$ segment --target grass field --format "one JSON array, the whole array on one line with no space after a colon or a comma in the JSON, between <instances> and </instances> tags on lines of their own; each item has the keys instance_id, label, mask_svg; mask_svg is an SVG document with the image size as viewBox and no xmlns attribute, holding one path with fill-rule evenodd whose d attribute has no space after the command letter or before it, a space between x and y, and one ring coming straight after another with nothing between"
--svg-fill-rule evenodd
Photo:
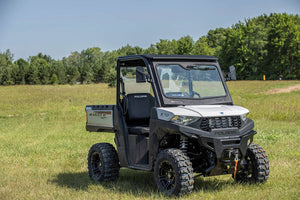
<instances>
[{"instance_id":1,"label":"grass field","mask_svg":"<svg viewBox=\"0 0 300 200\"><path fill-rule=\"evenodd\" d=\"M104 83L95 85L53 86L20 86L0 87L0 199L138 199L169 199L157 192L152 173L124 169L120 169L120 177L116 182L100 184L89 179L87 171L87 154L91 145L98 142L113 142L114 135L110 133L90 133L85 131L85 104L115 104L115 88L109 88ZM255 129L258 133L255 137L254 142L259 144L266 150L270 163L270 178L266 184L258 185L243 185L234 183L230 175L196 179L193 193L179 199L300 199L300 91L266 95L267 91L273 88L283 88L291 85L300 84L300 81L237 81L228 83L234 103L250 109L250 118L254 119L256 125Z\"/></svg>"}]
</instances>

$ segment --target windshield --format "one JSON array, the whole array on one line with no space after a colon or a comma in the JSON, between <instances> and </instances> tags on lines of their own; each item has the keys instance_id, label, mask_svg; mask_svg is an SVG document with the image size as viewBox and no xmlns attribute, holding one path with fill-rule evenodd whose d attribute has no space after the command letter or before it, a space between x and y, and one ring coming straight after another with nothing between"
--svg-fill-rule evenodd
<instances>
[{"instance_id":1,"label":"windshield","mask_svg":"<svg viewBox=\"0 0 300 200\"><path fill-rule=\"evenodd\" d=\"M196 98L216 97L225 96L226 94L221 78L216 66L210 65L201 65L197 64L192 66L188 66L185 68L179 65L161 65L157 65L158 74L159 76L164 94L168 97L179 98Z\"/></svg>"}]
</instances>

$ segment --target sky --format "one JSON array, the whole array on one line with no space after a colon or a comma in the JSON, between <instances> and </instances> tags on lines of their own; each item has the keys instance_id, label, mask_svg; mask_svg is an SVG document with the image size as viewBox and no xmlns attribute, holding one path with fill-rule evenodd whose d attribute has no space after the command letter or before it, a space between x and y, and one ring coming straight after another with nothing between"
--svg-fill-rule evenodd
<instances>
[{"instance_id":1,"label":"sky","mask_svg":"<svg viewBox=\"0 0 300 200\"><path fill-rule=\"evenodd\" d=\"M50 56L55 59L59 59L69 56L72 52L76 51L80 52L85 49L92 47L100 47L102 51L109 51L116 50L128 44L132 46L139 46L143 48L147 48L152 44L158 43L160 39L178 39L189 34L196 41L198 38L207 34L209 30L222 27L227 28L238 22L264 14L277 13L300 14L300 0L153 0L149 1L135 0L40 0L0 0L0 52L5 52L8 48L14 55L14 60L21 58L27 59L30 56L36 55L40 52Z\"/></svg>"}]
</instances>

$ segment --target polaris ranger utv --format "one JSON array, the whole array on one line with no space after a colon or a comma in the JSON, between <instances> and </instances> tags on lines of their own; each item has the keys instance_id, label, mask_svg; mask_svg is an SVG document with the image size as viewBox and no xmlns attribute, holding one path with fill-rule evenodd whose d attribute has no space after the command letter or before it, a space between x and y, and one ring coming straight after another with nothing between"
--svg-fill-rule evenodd
<instances>
[{"instance_id":1,"label":"polaris ranger utv","mask_svg":"<svg viewBox=\"0 0 300 200\"><path fill-rule=\"evenodd\" d=\"M154 179L160 192L171 195L178 195L191 192L193 188L194 178L200 176L213 176L231 173L236 182L265 182L269 176L269 162L265 151L259 146L252 143L255 134L253 121L246 116L250 112L245 108L234 105L230 95L220 67L216 58L211 56L173 56L151 55L137 55L117 58L117 69L116 105L90 105L86 106L87 121L86 126L86 131L107 132L112 132L116 134L114 139L117 150L109 143L97 143L91 147L88 156L88 170L91 178L98 181L115 180L118 176L120 167L150 171L154 171Z\"/></svg>"}]
</instances>

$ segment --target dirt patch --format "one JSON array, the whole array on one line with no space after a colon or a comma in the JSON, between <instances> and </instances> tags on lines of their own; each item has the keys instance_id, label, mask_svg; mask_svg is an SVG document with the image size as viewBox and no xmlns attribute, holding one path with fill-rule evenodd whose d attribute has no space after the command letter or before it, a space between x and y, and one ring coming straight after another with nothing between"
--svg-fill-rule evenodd
<instances>
[{"instance_id":1,"label":"dirt patch","mask_svg":"<svg viewBox=\"0 0 300 200\"><path fill-rule=\"evenodd\" d=\"M288 93L294 91L300 91L300 84L296 84L298 85L289 86L284 88L278 88L270 89L270 90L265 93L267 94L273 94L284 93Z\"/></svg>"}]
</instances>

